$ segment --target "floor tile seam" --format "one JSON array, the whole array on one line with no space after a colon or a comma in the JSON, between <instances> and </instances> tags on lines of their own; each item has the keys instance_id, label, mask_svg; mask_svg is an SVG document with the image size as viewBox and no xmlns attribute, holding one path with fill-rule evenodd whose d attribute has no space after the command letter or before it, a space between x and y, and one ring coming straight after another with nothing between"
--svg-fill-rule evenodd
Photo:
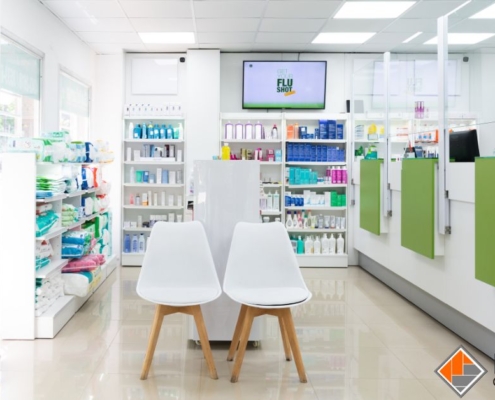
<instances>
[{"instance_id":1,"label":"floor tile seam","mask_svg":"<svg viewBox=\"0 0 495 400\"><path fill-rule=\"evenodd\" d=\"M361 320L363 325L367 327L376 337L380 343L382 343L384 347L387 347L385 343L382 341L365 321L361 319L352 306L349 305L349 308L350 306L352 312Z\"/></svg>"},{"instance_id":2,"label":"floor tile seam","mask_svg":"<svg viewBox=\"0 0 495 400\"><path fill-rule=\"evenodd\" d=\"M405 348L393 347L395 348L390 348L390 350L399 360L400 361L399 357L395 351L393 350L402 350ZM411 369L411 372L415 377L418 381L421 380L426 380L423 378L422 378L414 374L414 373ZM407 348L411 350L415 349L419 349L415 347L413 348ZM443 361L439 361L438 365L440 366L442 362ZM425 348L419 348L422 349L427 349L432 347L427 347ZM435 374L435 371L434 370L430 371L434 374ZM425 379L427 380L431 380L429 379ZM433 380L433 378L431 379L432 380Z\"/></svg>"}]
</instances>

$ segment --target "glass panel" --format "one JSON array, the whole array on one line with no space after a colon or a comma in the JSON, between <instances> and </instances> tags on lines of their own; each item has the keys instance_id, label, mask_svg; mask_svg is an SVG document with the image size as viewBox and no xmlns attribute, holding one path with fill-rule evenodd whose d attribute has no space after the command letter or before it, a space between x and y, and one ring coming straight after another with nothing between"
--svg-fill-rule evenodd
<instances>
[{"instance_id":1,"label":"glass panel","mask_svg":"<svg viewBox=\"0 0 495 400\"><path fill-rule=\"evenodd\" d=\"M60 118L59 122L60 130L66 131L70 133L72 140L79 140L86 141L89 137L89 116L90 88L74 78L65 73L61 72L59 85L60 91Z\"/></svg>"},{"instance_id":2,"label":"glass panel","mask_svg":"<svg viewBox=\"0 0 495 400\"><path fill-rule=\"evenodd\" d=\"M0 36L0 52L2 55L0 58L0 135L34 137L39 136L40 126L40 70L41 60L17 44L11 41L4 36Z\"/></svg>"}]
</instances>

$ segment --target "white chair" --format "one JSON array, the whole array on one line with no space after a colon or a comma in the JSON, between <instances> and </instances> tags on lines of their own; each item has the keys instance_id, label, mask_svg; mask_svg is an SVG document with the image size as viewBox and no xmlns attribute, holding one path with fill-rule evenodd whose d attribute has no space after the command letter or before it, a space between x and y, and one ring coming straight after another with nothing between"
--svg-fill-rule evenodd
<instances>
[{"instance_id":1,"label":"white chair","mask_svg":"<svg viewBox=\"0 0 495 400\"><path fill-rule=\"evenodd\" d=\"M232 374L231 381L237 383L254 317L267 314L278 317L286 359L290 361L292 351L301 383L307 382L306 374L290 309L290 307L308 302L312 296L303 279L285 227L280 223L255 224L241 222L236 225L230 250L223 286L224 292L231 298L242 305L231 344L227 360L232 362L238 345L239 347Z\"/></svg>"},{"instance_id":2,"label":"white chair","mask_svg":"<svg viewBox=\"0 0 495 400\"><path fill-rule=\"evenodd\" d=\"M137 294L144 299L157 304L153 323L141 376L142 381L147 379L164 316L180 312L194 317L201 342L201 346L206 360L210 375L213 380L218 378L200 305L210 302L218 298L222 293L204 229L200 222L172 223L158 222L153 227L144 259L137 286Z\"/></svg>"}]
</instances>

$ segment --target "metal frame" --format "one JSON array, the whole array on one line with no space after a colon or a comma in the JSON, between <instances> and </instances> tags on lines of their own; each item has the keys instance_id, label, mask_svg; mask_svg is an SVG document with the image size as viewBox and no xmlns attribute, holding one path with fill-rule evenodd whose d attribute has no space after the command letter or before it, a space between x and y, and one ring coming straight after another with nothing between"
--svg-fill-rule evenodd
<instances>
[{"instance_id":1,"label":"metal frame","mask_svg":"<svg viewBox=\"0 0 495 400\"><path fill-rule=\"evenodd\" d=\"M389 82L390 70L391 56L390 52L384 52L384 77L385 109L385 117L384 121L385 135L385 162L383 163L384 169L384 173L382 185L382 195L383 203L382 201L383 215L385 217L392 217L392 197L389 180L389 167L391 151L391 142L389 132Z\"/></svg>"}]
</instances>

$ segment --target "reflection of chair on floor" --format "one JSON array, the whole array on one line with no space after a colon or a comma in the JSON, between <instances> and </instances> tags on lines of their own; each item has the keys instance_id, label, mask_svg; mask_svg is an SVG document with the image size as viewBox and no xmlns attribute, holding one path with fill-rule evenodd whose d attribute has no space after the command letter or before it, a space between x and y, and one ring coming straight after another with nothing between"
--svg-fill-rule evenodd
<instances>
[{"instance_id":1,"label":"reflection of chair on floor","mask_svg":"<svg viewBox=\"0 0 495 400\"><path fill-rule=\"evenodd\" d=\"M213 301L221 295L221 289L204 229L199 222L190 222L178 224L159 222L153 228L137 285L137 292L140 297L156 304L155 314L141 376L141 380L147 379L164 316L176 313L183 313L193 316L196 324L206 362L212 379L218 379L216 370L200 305ZM195 245L191 251L191 243Z\"/></svg>"},{"instance_id":2,"label":"reflection of chair on floor","mask_svg":"<svg viewBox=\"0 0 495 400\"><path fill-rule=\"evenodd\" d=\"M231 382L237 382L254 318L266 314L278 317L284 348L286 360L290 361L293 355L301 382L307 382L305 370L291 312L290 307L305 303L311 299L311 293L307 288L303 279L285 227L280 223L258 224L238 223L234 231L223 287L225 293L235 301L242 304L228 356L228 361L232 361L238 346L238 351L231 377Z\"/></svg>"}]
</instances>

